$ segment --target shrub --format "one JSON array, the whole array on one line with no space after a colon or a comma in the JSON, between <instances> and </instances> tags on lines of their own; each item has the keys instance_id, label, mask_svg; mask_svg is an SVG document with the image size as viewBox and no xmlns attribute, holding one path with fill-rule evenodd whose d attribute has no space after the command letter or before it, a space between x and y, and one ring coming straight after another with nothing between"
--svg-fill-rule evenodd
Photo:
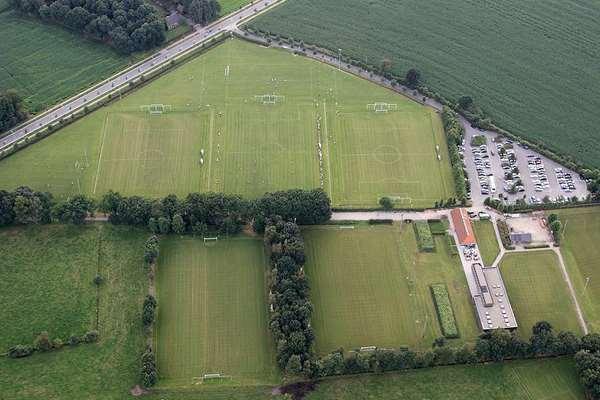
<instances>
[{"instance_id":1,"label":"shrub","mask_svg":"<svg viewBox=\"0 0 600 400\"><path fill-rule=\"evenodd\" d=\"M68 344L71 346L76 346L80 343L80 339L79 337L75 335L71 335L68 340Z\"/></svg>"},{"instance_id":2,"label":"shrub","mask_svg":"<svg viewBox=\"0 0 600 400\"><path fill-rule=\"evenodd\" d=\"M154 322L155 316L155 311L157 304L156 299L151 295L147 295L144 301L143 306L142 320L145 327L149 326Z\"/></svg>"},{"instance_id":3,"label":"shrub","mask_svg":"<svg viewBox=\"0 0 600 400\"><path fill-rule=\"evenodd\" d=\"M443 284L435 284L430 287L437 313L443 335L447 338L455 338L459 337L459 334L452 306L446 286Z\"/></svg>"},{"instance_id":4,"label":"shrub","mask_svg":"<svg viewBox=\"0 0 600 400\"><path fill-rule=\"evenodd\" d=\"M514 248L514 246L512 246L512 241L510 237L510 230L507 224L504 220L499 220L497 221L497 225L501 238L502 243L504 247L504 248L509 250Z\"/></svg>"},{"instance_id":5,"label":"shrub","mask_svg":"<svg viewBox=\"0 0 600 400\"><path fill-rule=\"evenodd\" d=\"M83 341L86 343L93 343L97 342L99 338L99 334L98 331L94 330L90 330L92 331L88 331L83 337Z\"/></svg>"},{"instance_id":6,"label":"shrub","mask_svg":"<svg viewBox=\"0 0 600 400\"><path fill-rule=\"evenodd\" d=\"M11 358L19 358L26 357L32 354L34 351L33 347L29 345L18 345L11 347L8 351L8 356Z\"/></svg>"},{"instance_id":7,"label":"shrub","mask_svg":"<svg viewBox=\"0 0 600 400\"><path fill-rule=\"evenodd\" d=\"M435 251L435 245L432 234L427 221L415 221L413 224L418 244L420 251L425 252L431 252Z\"/></svg>"},{"instance_id":8,"label":"shrub","mask_svg":"<svg viewBox=\"0 0 600 400\"><path fill-rule=\"evenodd\" d=\"M52 345L54 349L58 349L57 350L62 348L64 344L61 338L56 338L52 341Z\"/></svg>"},{"instance_id":9,"label":"shrub","mask_svg":"<svg viewBox=\"0 0 600 400\"><path fill-rule=\"evenodd\" d=\"M95 276L93 282L96 286L100 286L103 282L103 277L99 274Z\"/></svg>"},{"instance_id":10,"label":"shrub","mask_svg":"<svg viewBox=\"0 0 600 400\"><path fill-rule=\"evenodd\" d=\"M381 197L379 201L380 206L385 210L392 210L394 205L393 206L393 201L388 197Z\"/></svg>"},{"instance_id":11,"label":"shrub","mask_svg":"<svg viewBox=\"0 0 600 400\"><path fill-rule=\"evenodd\" d=\"M49 338L49 336L48 332L44 331L42 331L36 338L34 341L34 348L39 351L44 352L48 351L52 349L52 344Z\"/></svg>"},{"instance_id":12,"label":"shrub","mask_svg":"<svg viewBox=\"0 0 600 400\"><path fill-rule=\"evenodd\" d=\"M159 243L157 235L151 235L145 244L144 251L144 259L147 264L153 264L156 260L159 254Z\"/></svg>"},{"instance_id":13,"label":"shrub","mask_svg":"<svg viewBox=\"0 0 600 400\"><path fill-rule=\"evenodd\" d=\"M150 346L148 346L145 351L142 355L141 360L142 365L141 368L141 379L143 386L147 388L154 386L158 379L158 376L156 368L156 358Z\"/></svg>"}]
</instances>

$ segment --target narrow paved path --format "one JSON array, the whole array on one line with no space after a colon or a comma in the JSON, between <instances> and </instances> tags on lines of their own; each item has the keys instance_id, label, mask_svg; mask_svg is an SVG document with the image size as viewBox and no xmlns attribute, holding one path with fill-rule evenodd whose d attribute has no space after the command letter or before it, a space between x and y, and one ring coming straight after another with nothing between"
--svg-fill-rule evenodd
<instances>
[{"instance_id":1,"label":"narrow paved path","mask_svg":"<svg viewBox=\"0 0 600 400\"><path fill-rule=\"evenodd\" d=\"M161 50L137 64L128 68L123 71L61 103L13 129L7 134L0 138L0 150L8 147L39 130L57 122L61 119L69 117L78 110L138 79L143 75L196 48L211 39L225 32L234 31L239 23L248 21L263 12L284 2L286 0L257 0L251 4L205 27L195 26L195 32Z\"/></svg>"}]
</instances>

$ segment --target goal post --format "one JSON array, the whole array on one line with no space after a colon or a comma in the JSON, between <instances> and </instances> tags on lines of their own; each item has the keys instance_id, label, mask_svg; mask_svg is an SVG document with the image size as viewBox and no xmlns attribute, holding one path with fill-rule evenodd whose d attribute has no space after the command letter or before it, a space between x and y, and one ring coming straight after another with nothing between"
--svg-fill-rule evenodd
<instances>
[{"instance_id":1,"label":"goal post","mask_svg":"<svg viewBox=\"0 0 600 400\"><path fill-rule=\"evenodd\" d=\"M212 246L216 244L218 240L218 237L204 237L203 240L204 245L207 246Z\"/></svg>"},{"instance_id":2,"label":"goal post","mask_svg":"<svg viewBox=\"0 0 600 400\"><path fill-rule=\"evenodd\" d=\"M383 112L386 113L390 111L397 111L398 109L398 105L396 104L380 102L377 102L373 103L367 104L367 110L379 113Z\"/></svg>"},{"instance_id":3,"label":"goal post","mask_svg":"<svg viewBox=\"0 0 600 400\"><path fill-rule=\"evenodd\" d=\"M162 114L166 112L171 112L173 111L173 107L172 105L164 104L150 104L146 105L141 105L140 107L140 111L148 113L151 115L158 115Z\"/></svg>"},{"instance_id":4,"label":"goal post","mask_svg":"<svg viewBox=\"0 0 600 400\"><path fill-rule=\"evenodd\" d=\"M225 380L230 380L231 376L220 373L206 373L208 374L203 374L201 378L200 378L202 383L218 383Z\"/></svg>"},{"instance_id":5,"label":"goal post","mask_svg":"<svg viewBox=\"0 0 600 400\"><path fill-rule=\"evenodd\" d=\"M278 95L272 94L264 94L262 95L255 95L254 97L256 102L260 103L264 105L273 105L285 101L285 96Z\"/></svg>"}]
</instances>

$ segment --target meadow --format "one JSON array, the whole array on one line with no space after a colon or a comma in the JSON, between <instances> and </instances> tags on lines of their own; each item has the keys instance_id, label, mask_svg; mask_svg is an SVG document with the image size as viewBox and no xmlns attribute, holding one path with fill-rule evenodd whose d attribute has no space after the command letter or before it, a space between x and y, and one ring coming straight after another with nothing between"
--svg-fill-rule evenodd
<instances>
[{"instance_id":1,"label":"meadow","mask_svg":"<svg viewBox=\"0 0 600 400\"><path fill-rule=\"evenodd\" d=\"M600 86L596 84L596 67L600 44L596 38L600 36L600 7L595 0L582 0L575 2L502 0L492 4L462 0L450 3L440 0L424 2L415 0L375 0L367 2L356 0L291 0L250 22L250 26L310 43L319 44L334 50L341 49L344 55L378 66L386 59L392 63L392 71L402 76L411 68L420 69L426 85L451 100L467 94L502 127L525 137L541 141L553 150L567 154L589 165L600 166L600 143L597 127L600 123Z\"/></svg>"},{"instance_id":2,"label":"meadow","mask_svg":"<svg viewBox=\"0 0 600 400\"><path fill-rule=\"evenodd\" d=\"M250 0L220 0L218 1L221 7L221 11L219 15L224 16L233 12L250 3L252 1Z\"/></svg>"},{"instance_id":3,"label":"meadow","mask_svg":"<svg viewBox=\"0 0 600 400\"><path fill-rule=\"evenodd\" d=\"M491 266L495 260L500 251L498 242L494 232L494 228L491 221L483 220L479 221L472 221L473 229L476 237L477 243L484 265Z\"/></svg>"},{"instance_id":4,"label":"meadow","mask_svg":"<svg viewBox=\"0 0 600 400\"><path fill-rule=\"evenodd\" d=\"M171 237L161 242L161 253L157 265L157 284L159 308L155 340L161 387L190 387L201 382L203 374L220 373L231 377L229 383L257 385L278 382L278 373L275 361L275 347L268 330L265 277L266 262L261 240L245 237L221 239L214 245L206 246L201 239L187 239Z\"/></svg>"},{"instance_id":5,"label":"meadow","mask_svg":"<svg viewBox=\"0 0 600 400\"><path fill-rule=\"evenodd\" d=\"M147 291L148 280L143 261L143 244L147 237L146 232L126 227L116 227L108 225L94 225L83 227L46 226L1 229L2 243L10 243L5 252L11 251L8 267L0 270L2 317L3 324L0 330L0 341L3 345L16 339L22 342L34 340L29 331L48 330L51 338L64 334L81 334L80 329L88 330L94 328L96 317L96 297L98 300L98 328L100 340L95 344L84 344L16 360L0 356L0 391L2 399L17 400L42 398L52 400L101 399L123 399L139 380L139 358L145 342L142 332L141 313L143 299ZM91 281L98 271L105 281L97 290ZM22 278L15 278L15 267L21 268ZM11 252L20 248L27 255L15 255ZM11 318L9 326L4 319Z\"/></svg>"},{"instance_id":6,"label":"meadow","mask_svg":"<svg viewBox=\"0 0 600 400\"><path fill-rule=\"evenodd\" d=\"M3 11L0 3L0 36L7 39L0 41L0 90L15 89L23 97L30 112L37 113L103 79L124 68L133 58L120 55L105 44L97 43L82 38L78 35L68 31L61 27L43 23L38 20L22 17L12 10Z\"/></svg>"},{"instance_id":7,"label":"meadow","mask_svg":"<svg viewBox=\"0 0 600 400\"><path fill-rule=\"evenodd\" d=\"M531 334L531 329L537 321L548 321L557 332L562 330L582 334L581 330L569 292L558 263L557 255L551 251L540 251L537 252L506 254L500 263L500 267L507 292L519 326L518 331L522 337L529 338Z\"/></svg>"},{"instance_id":8,"label":"meadow","mask_svg":"<svg viewBox=\"0 0 600 400\"><path fill-rule=\"evenodd\" d=\"M577 298L583 310L584 318L590 330L594 332L600 332L600 249L598 245L600 238L600 207L581 208L561 210L557 211L563 224L563 230L561 244L561 251L574 287Z\"/></svg>"},{"instance_id":9,"label":"meadow","mask_svg":"<svg viewBox=\"0 0 600 400\"><path fill-rule=\"evenodd\" d=\"M280 50L268 49L238 40L230 40L207 53L192 60L120 100L98 110L41 141L0 162L0 188L11 188L25 184L55 193L59 198L80 192L97 197L111 189L130 195L161 196L171 193L182 195L197 191L219 191L253 198L277 189L325 187L335 206L356 207L376 207L381 196L391 196L399 206L425 207L454 194L444 135L438 114L401 96L325 65ZM367 110L367 103L384 102L397 105L397 111L376 114ZM141 111L141 106L155 103L170 105L172 109L158 116ZM440 147L443 160L437 161L435 145ZM265 95L272 95L273 104L265 104Z\"/></svg>"},{"instance_id":10,"label":"meadow","mask_svg":"<svg viewBox=\"0 0 600 400\"><path fill-rule=\"evenodd\" d=\"M312 322L316 337L315 349L318 354L328 353L340 347L350 350L363 346L429 348L435 339L442 336L429 285L436 283L446 284L457 322L460 338L449 342L458 343L473 341L479 333L464 274L457 258L450 255L444 236L435 235L436 253L419 253L412 226L400 224L392 226L355 226L354 230L335 225L303 229L307 252L306 272L311 288L311 300L314 306Z\"/></svg>"},{"instance_id":11,"label":"meadow","mask_svg":"<svg viewBox=\"0 0 600 400\"><path fill-rule=\"evenodd\" d=\"M556 399L567 400L583 400L585 397L577 376L572 358L531 360L482 365L442 367L391 374L352 377L322 381L310 395L305 400L386 399L403 399L456 400L482 398L493 400L552 400Z\"/></svg>"}]
</instances>

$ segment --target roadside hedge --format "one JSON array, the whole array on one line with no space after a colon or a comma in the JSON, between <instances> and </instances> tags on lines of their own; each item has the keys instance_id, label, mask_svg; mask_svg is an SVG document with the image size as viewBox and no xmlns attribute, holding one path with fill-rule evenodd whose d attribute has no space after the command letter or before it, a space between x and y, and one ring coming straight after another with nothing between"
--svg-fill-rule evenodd
<instances>
[{"instance_id":1,"label":"roadside hedge","mask_svg":"<svg viewBox=\"0 0 600 400\"><path fill-rule=\"evenodd\" d=\"M459 152L459 147L462 143L464 135L464 129L458 118L458 114L448 107L444 106L442 113L442 120L448 144L449 156L455 185L455 189L458 200L463 204L466 200L467 194L466 175L463 166L463 162Z\"/></svg>"},{"instance_id":2,"label":"roadside hedge","mask_svg":"<svg viewBox=\"0 0 600 400\"><path fill-rule=\"evenodd\" d=\"M452 305L450 301L449 294L445 285L443 284L434 284L430 286L431 292L442 332L445 338L458 338L459 334Z\"/></svg>"},{"instance_id":3,"label":"roadside hedge","mask_svg":"<svg viewBox=\"0 0 600 400\"><path fill-rule=\"evenodd\" d=\"M415 232L418 245L420 251L425 252L431 252L435 251L435 243L428 223L425 221L419 220L421 221L414 221L413 225Z\"/></svg>"}]
</instances>

